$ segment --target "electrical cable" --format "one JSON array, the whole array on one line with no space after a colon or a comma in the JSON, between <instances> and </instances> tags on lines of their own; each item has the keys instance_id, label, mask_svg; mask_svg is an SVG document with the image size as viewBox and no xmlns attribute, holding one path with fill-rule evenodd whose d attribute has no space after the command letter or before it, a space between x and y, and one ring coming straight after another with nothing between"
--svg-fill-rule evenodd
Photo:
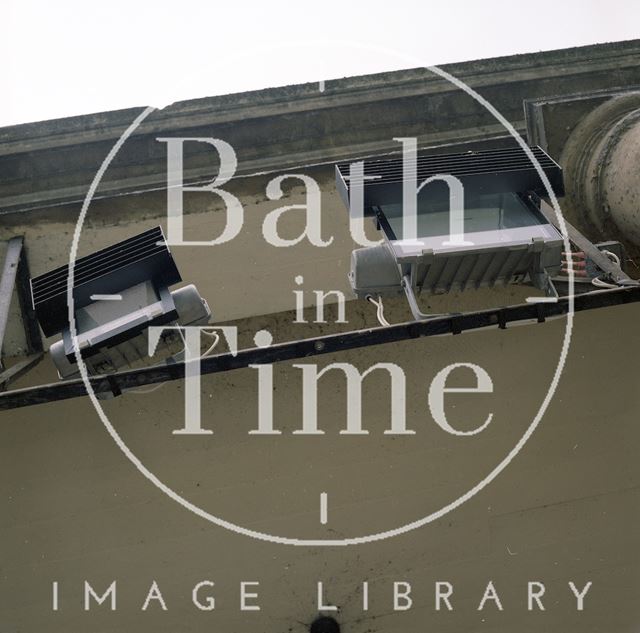
<instances>
[{"instance_id":1,"label":"electrical cable","mask_svg":"<svg viewBox=\"0 0 640 633\"><path fill-rule=\"evenodd\" d=\"M615 264L619 266L621 265L621 261L619 257L614 253L610 251L606 250L602 250L601 252L606 255L611 259L613 260Z\"/></svg>"},{"instance_id":2,"label":"electrical cable","mask_svg":"<svg viewBox=\"0 0 640 633\"><path fill-rule=\"evenodd\" d=\"M199 359L205 358L210 354L220 341L220 336L213 328L209 331L206 329L202 329L201 332L210 337L215 339L206 351L200 355ZM149 389L132 389L126 390L126 393L146 394L151 393L164 386L168 382L162 382ZM184 346L183 349L173 355L175 356L185 352L187 346L185 338L181 328L176 328L182 340ZM156 366L160 366L164 363L161 363Z\"/></svg>"},{"instance_id":3,"label":"electrical cable","mask_svg":"<svg viewBox=\"0 0 640 633\"><path fill-rule=\"evenodd\" d=\"M206 357L210 354L220 341L220 337L218 333L214 330L208 331L206 329L202 329L201 332L208 336L212 337L215 339L208 349L199 357L202 358Z\"/></svg>"},{"instance_id":4,"label":"electrical cable","mask_svg":"<svg viewBox=\"0 0 640 633\"><path fill-rule=\"evenodd\" d=\"M591 280L592 285L600 288L615 289L620 288L619 284L613 284L604 281L599 278L600 277L596 277ZM617 266L621 266L621 261L619 257L614 253L610 251L606 250L602 250L602 253L608 256Z\"/></svg>"},{"instance_id":5,"label":"electrical cable","mask_svg":"<svg viewBox=\"0 0 640 633\"><path fill-rule=\"evenodd\" d=\"M376 306L377 310L376 315L379 322L382 326L389 326L391 325L386 319L384 315L384 306L382 300L379 294L377 300L371 295L367 295L366 298L369 302Z\"/></svg>"},{"instance_id":6,"label":"electrical cable","mask_svg":"<svg viewBox=\"0 0 640 633\"><path fill-rule=\"evenodd\" d=\"M606 282L602 280L598 277L596 277L591 280L592 285L596 286L597 287L611 289L616 289L620 287L616 284L613 284Z\"/></svg>"}]
</instances>

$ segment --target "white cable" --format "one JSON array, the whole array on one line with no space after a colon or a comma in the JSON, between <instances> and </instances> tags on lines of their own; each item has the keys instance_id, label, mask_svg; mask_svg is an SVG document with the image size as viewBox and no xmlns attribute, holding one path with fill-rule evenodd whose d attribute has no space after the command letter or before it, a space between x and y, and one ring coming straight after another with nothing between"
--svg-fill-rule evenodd
<instances>
[{"instance_id":1,"label":"white cable","mask_svg":"<svg viewBox=\"0 0 640 633\"><path fill-rule=\"evenodd\" d=\"M372 295L367 295L367 300L377 307L376 315L378 320L381 325L385 326L389 326L391 325L386 319L384 315L384 307L381 296L378 296L378 300L374 299Z\"/></svg>"},{"instance_id":2,"label":"white cable","mask_svg":"<svg viewBox=\"0 0 640 633\"><path fill-rule=\"evenodd\" d=\"M610 251L606 250L602 250L601 252L606 255L611 259L613 260L615 264L619 266L621 265L621 261L619 257L614 253Z\"/></svg>"},{"instance_id":3,"label":"white cable","mask_svg":"<svg viewBox=\"0 0 640 633\"><path fill-rule=\"evenodd\" d=\"M597 277L592 279L591 284L597 287L611 289L615 289L619 288L619 286L615 284L611 284L603 281Z\"/></svg>"},{"instance_id":4,"label":"white cable","mask_svg":"<svg viewBox=\"0 0 640 633\"><path fill-rule=\"evenodd\" d=\"M220 336L215 330L209 331L202 329L202 333L215 339L208 349L202 354L200 358L207 357L213 350L220 341Z\"/></svg>"},{"instance_id":5,"label":"white cable","mask_svg":"<svg viewBox=\"0 0 640 633\"><path fill-rule=\"evenodd\" d=\"M206 335L215 339L206 351L199 357L200 359L208 356L220 341L220 335L214 330L209 331L205 329L200 330ZM148 389L129 389L124 392L126 393L146 394L151 393L164 386L168 382L164 381ZM176 353L176 355L185 351L186 347L186 340L181 328L176 328L182 340L184 345L183 349Z\"/></svg>"},{"instance_id":6,"label":"white cable","mask_svg":"<svg viewBox=\"0 0 640 633\"><path fill-rule=\"evenodd\" d=\"M598 277L592 279L592 284L597 287L611 289L616 289L620 287L618 284L613 284L606 282L602 280ZM621 261L619 257L614 253L610 251L606 250L602 250L601 252L609 257L617 266L621 266Z\"/></svg>"}]
</instances>

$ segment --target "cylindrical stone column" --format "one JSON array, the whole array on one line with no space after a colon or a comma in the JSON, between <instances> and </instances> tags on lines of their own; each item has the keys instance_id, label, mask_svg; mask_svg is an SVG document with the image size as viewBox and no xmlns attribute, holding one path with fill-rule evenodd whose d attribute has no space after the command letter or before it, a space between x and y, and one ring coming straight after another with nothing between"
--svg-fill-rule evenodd
<instances>
[{"instance_id":1,"label":"cylindrical stone column","mask_svg":"<svg viewBox=\"0 0 640 633\"><path fill-rule=\"evenodd\" d=\"M571 214L578 223L585 221L599 233L601 238L616 238L640 249L640 94L631 94L610 99L587 115L574 130L566 144L561 161L565 168L565 181Z\"/></svg>"}]
</instances>

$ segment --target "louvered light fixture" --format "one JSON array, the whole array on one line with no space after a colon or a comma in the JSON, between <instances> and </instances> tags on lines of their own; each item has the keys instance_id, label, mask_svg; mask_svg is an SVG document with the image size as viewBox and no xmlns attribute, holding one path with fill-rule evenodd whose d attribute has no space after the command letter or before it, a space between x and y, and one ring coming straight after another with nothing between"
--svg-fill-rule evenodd
<instances>
[{"instance_id":1,"label":"louvered light fixture","mask_svg":"<svg viewBox=\"0 0 640 633\"><path fill-rule=\"evenodd\" d=\"M158 351L153 360L148 355L147 329L151 326L178 323L182 325L206 324L211 314L207 304L192 284L170 292L169 287L182 281L160 226L76 260L73 281L74 313L79 350L90 374L109 373L121 367L132 367L157 363L159 358L171 356L182 348L182 342L175 330L167 330L162 336ZM68 266L63 266L30 280L33 306L45 337L61 333L63 339L51 345L49 351L62 379L78 374L70 328L67 302Z\"/></svg>"},{"instance_id":2,"label":"louvered light fixture","mask_svg":"<svg viewBox=\"0 0 640 633\"><path fill-rule=\"evenodd\" d=\"M403 214L403 201L406 179L406 165L403 157L365 160L361 163L359 199L364 201L364 215L373 217L384 238L383 245L353 250L349 278L357 297L406 293L416 318L424 318L417 305L415 294L422 292L431 294L528 282L550 294L554 292L550 277L560 271L563 243L560 233L540 212L536 200L547 193L540 175L523 149L518 147L447 155L418 154L414 164L414 191L418 189L415 218L409 225ZM564 194L561 168L540 147L533 147L532 151L558 197ZM349 209L355 192L351 163L336 164L337 189ZM451 230L452 181L460 183L464 194L460 201L463 234L454 236Z\"/></svg>"}]
</instances>

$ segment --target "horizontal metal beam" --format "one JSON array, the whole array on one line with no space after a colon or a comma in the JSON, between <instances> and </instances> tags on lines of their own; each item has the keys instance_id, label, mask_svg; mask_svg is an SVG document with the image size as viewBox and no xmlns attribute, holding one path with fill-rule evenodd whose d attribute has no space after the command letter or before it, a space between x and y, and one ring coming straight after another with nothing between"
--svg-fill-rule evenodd
<instances>
[{"instance_id":1,"label":"horizontal metal beam","mask_svg":"<svg viewBox=\"0 0 640 633\"><path fill-rule=\"evenodd\" d=\"M426 321L415 321L384 327L372 328L277 344L267 348L252 348L240 351L234 356L228 353L200 359L202 375L243 368L256 363L265 364L310 357L423 337L451 334L491 327L507 328L508 324L534 320L541 323L549 318L567 315L569 302L567 298L560 298L557 303L530 303L469 313L450 315ZM185 362L176 364L150 367L89 378L95 392L111 392L117 395L127 389L184 378ZM0 411L84 396L86 392L84 383L79 379L11 391L0 394ZM574 300L574 308L576 312L625 304L640 302L640 286L619 289L595 291L576 296Z\"/></svg>"}]
</instances>

